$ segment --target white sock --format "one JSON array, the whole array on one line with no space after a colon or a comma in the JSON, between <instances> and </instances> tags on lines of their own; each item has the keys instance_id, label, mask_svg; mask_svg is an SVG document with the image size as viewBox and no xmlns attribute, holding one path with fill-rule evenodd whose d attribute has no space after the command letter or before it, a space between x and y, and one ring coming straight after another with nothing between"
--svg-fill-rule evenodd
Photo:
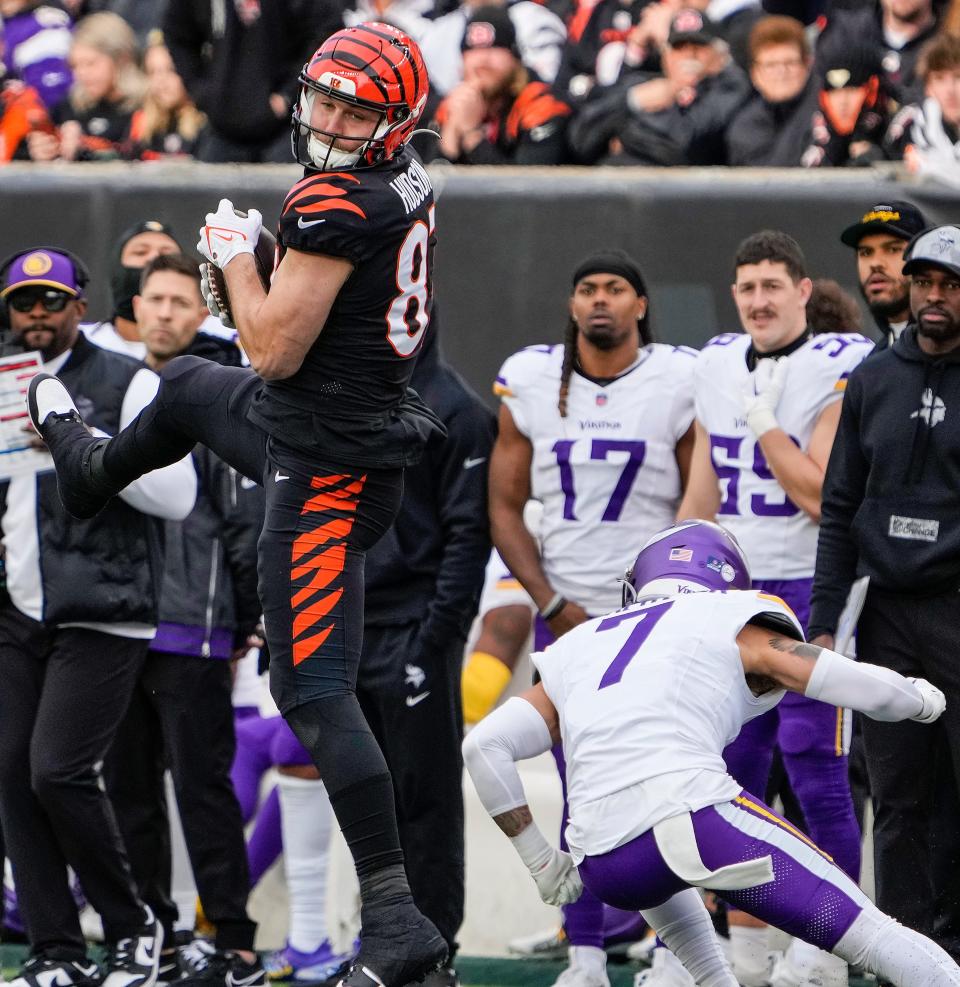
<instances>
[{"instance_id":1,"label":"white sock","mask_svg":"<svg viewBox=\"0 0 960 987\"><path fill-rule=\"evenodd\" d=\"M859 966L898 987L946 987L960 984L960 968L942 948L918 932L904 927L869 903L834 948L833 953L853 965Z\"/></svg>"},{"instance_id":2,"label":"white sock","mask_svg":"<svg viewBox=\"0 0 960 987\"><path fill-rule=\"evenodd\" d=\"M815 978L826 987L848 987L848 971L847 962L841 957L825 951L800 939L794 938L789 948L788 955L794 968L809 979Z\"/></svg>"},{"instance_id":3,"label":"white sock","mask_svg":"<svg viewBox=\"0 0 960 987\"><path fill-rule=\"evenodd\" d=\"M656 908L641 911L643 917L672 953L675 960L680 962L693 983L706 987L737 987L737 982L725 957L708 912L697 890L691 888L680 892ZM656 957L665 950L657 949L654 953L654 965L666 970L673 964L666 956Z\"/></svg>"},{"instance_id":4,"label":"white sock","mask_svg":"<svg viewBox=\"0 0 960 987\"><path fill-rule=\"evenodd\" d=\"M586 970L605 976L606 964L606 954L604 949L590 946L570 946L568 953L569 966Z\"/></svg>"},{"instance_id":5,"label":"white sock","mask_svg":"<svg viewBox=\"0 0 960 987\"><path fill-rule=\"evenodd\" d=\"M326 887L333 813L323 782L279 774L278 779L285 872L289 896L289 926L288 941L291 947L303 953L314 952L327 937L326 908Z\"/></svg>"},{"instance_id":6,"label":"white sock","mask_svg":"<svg viewBox=\"0 0 960 987\"><path fill-rule=\"evenodd\" d=\"M730 925L729 934L732 950L732 966L737 979L744 987L762 987L769 981L769 950L767 944L767 927L755 927Z\"/></svg>"}]
</instances>

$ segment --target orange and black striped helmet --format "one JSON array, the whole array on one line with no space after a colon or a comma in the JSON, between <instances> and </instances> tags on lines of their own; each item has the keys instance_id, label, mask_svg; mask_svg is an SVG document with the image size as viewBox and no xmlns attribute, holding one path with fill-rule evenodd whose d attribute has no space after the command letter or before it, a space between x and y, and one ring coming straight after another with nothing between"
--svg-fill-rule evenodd
<instances>
[{"instance_id":1,"label":"orange and black striped helmet","mask_svg":"<svg viewBox=\"0 0 960 987\"><path fill-rule=\"evenodd\" d=\"M422 114L429 91L427 72L419 47L411 38L393 26L375 22L368 22L333 33L319 48L300 73L301 95L292 117L294 154L303 165L316 168L368 167L390 159L400 151L409 139ZM347 136L312 127L309 111L315 93L381 113L381 118L371 138L361 146L350 164L344 161L345 155L334 150L334 140Z\"/></svg>"}]
</instances>

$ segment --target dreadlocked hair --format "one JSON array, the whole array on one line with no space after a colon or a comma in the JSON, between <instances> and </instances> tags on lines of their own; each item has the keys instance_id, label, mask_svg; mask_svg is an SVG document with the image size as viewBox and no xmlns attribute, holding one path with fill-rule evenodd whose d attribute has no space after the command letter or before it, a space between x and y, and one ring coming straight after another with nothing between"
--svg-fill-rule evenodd
<instances>
[{"instance_id":1,"label":"dreadlocked hair","mask_svg":"<svg viewBox=\"0 0 960 987\"><path fill-rule=\"evenodd\" d=\"M561 418L567 418L567 402L569 390L569 383L576 360L578 327L576 321L570 316L564 335L564 351L558 402L558 408Z\"/></svg>"}]
</instances>

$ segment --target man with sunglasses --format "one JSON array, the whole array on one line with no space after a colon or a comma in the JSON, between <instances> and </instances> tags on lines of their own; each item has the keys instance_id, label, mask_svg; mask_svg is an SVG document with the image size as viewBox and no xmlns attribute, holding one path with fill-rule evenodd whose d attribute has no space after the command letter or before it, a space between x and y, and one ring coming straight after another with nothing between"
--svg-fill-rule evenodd
<instances>
[{"instance_id":1,"label":"man with sunglasses","mask_svg":"<svg viewBox=\"0 0 960 987\"><path fill-rule=\"evenodd\" d=\"M105 987L149 987L155 980L163 933L153 914L137 895L110 802L103 790L100 767L126 706L156 627L162 519L182 519L193 507L197 479L189 457L132 483L96 519L80 521L67 515L60 504L52 458L47 469L14 475L0 487L0 519L7 574L7 596L0 601L0 817L31 949L15 987L82 986L101 979L99 967L89 959L67 879L67 865L73 868L90 902L103 917L106 939L112 946L103 975ZM97 434L113 434L130 421L158 390L159 378L139 362L92 345L78 330L86 309L86 273L80 260L61 251L40 247L20 252L0 267L0 293L16 344L41 354L46 371L57 373Z\"/></svg>"}]
</instances>

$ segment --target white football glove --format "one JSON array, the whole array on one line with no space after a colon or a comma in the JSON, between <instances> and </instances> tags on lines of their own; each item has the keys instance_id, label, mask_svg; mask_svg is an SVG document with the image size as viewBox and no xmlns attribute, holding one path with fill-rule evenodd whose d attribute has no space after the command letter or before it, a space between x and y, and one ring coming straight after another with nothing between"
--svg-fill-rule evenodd
<instances>
[{"instance_id":1,"label":"white football glove","mask_svg":"<svg viewBox=\"0 0 960 987\"><path fill-rule=\"evenodd\" d=\"M909 678L921 694L922 704L921 712L910 719L925 723L931 723L938 719L944 711L946 706L946 700L942 691L923 678Z\"/></svg>"},{"instance_id":2,"label":"white football glove","mask_svg":"<svg viewBox=\"0 0 960 987\"><path fill-rule=\"evenodd\" d=\"M742 408L748 424L758 438L770 430L780 427L775 414L775 410L784 390L788 369L788 362L786 358L777 359L763 358L757 364L742 392Z\"/></svg>"},{"instance_id":3,"label":"white football glove","mask_svg":"<svg viewBox=\"0 0 960 987\"><path fill-rule=\"evenodd\" d=\"M548 904L558 906L572 903L580 898L583 887L579 874L570 855L551 846L542 835L535 823L531 822L518 836L510 838L512 843L533 877L543 901Z\"/></svg>"},{"instance_id":4,"label":"white football glove","mask_svg":"<svg viewBox=\"0 0 960 987\"><path fill-rule=\"evenodd\" d=\"M217 318L226 328L235 330L236 327L227 315L220 308L217 302L216 297L211 288L210 283L207 262L200 265L201 278L200 282L201 292L210 314Z\"/></svg>"},{"instance_id":5,"label":"white football glove","mask_svg":"<svg viewBox=\"0 0 960 987\"><path fill-rule=\"evenodd\" d=\"M205 258L223 270L233 258L243 253L254 254L262 226L262 214L255 209L251 209L247 216L238 216L230 200L222 198L216 212L206 214L205 224L200 230L197 250Z\"/></svg>"}]
</instances>

